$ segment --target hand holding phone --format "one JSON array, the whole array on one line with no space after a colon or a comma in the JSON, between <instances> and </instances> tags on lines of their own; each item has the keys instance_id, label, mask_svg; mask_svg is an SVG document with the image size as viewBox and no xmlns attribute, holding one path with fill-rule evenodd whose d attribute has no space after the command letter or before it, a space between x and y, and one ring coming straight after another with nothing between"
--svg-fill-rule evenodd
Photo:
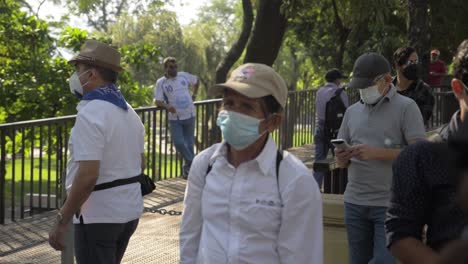
<instances>
[{"instance_id":1,"label":"hand holding phone","mask_svg":"<svg viewBox=\"0 0 468 264\"><path fill-rule=\"evenodd\" d=\"M331 143L336 147L334 148L346 150L351 148L351 146L343 139L334 139L330 141L332 142Z\"/></svg>"}]
</instances>

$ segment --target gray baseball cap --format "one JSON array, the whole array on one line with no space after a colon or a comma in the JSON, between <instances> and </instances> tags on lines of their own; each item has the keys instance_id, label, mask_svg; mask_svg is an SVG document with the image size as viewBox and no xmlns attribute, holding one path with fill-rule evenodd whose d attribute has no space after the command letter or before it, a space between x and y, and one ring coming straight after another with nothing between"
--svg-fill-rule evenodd
<instances>
[{"instance_id":1,"label":"gray baseball cap","mask_svg":"<svg viewBox=\"0 0 468 264\"><path fill-rule=\"evenodd\" d=\"M348 86L350 88L364 89L372 85L376 77L383 74L390 73L391 69L390 65L387 59L381 55L373 52L369 52L362 55L356 60L353 67L353 71L352 78Z\"/></svg>"}]
</instances>

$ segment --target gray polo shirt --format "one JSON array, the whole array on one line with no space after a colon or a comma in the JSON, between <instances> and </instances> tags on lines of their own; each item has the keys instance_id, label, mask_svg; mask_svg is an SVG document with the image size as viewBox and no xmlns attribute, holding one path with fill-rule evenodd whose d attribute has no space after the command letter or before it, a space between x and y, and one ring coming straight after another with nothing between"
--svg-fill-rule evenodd
<instances>
[{"instance_id":1,"label":"gray polo shirt","mask_svg":"<svg viewBox=\"0 0 468 264\"><path fill-rule=\"evenodd\" d=\"M372 147L383 148L402 148L411 141L425 138L425 130L421 113L415 102L411 99L397 93L393 84L390 90L376 105L371 106L358 102L349 107L346 112L339 133L338 138L344 139L351 145L365 144ZM364 161L353 158L348 170L348 182L344 196L344 201L353 204L371 206L387 206L390 198L390 189L392 181L392 161L384 161L374 160Z\"/></svg>"}]
</instances>

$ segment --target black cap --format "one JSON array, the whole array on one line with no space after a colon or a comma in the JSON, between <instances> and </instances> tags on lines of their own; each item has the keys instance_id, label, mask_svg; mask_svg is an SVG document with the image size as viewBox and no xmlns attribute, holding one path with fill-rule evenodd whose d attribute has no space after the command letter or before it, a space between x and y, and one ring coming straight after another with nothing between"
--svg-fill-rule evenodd
<instances>
[{"instance_id":1,"label":"black cap","mask_svg":"<svg viewBox=\"0 0 468 264\"><path fill-rule=\"evenodd\" d=\"M387 59L381 55L377 53L370 52L362 55L356 60L354 64L352 78L348 86L350 88L354 88L363 89L373 85L375 78L383 74L390 73L391 69L390 65Z\"/></svg>"},{"instance_id":2,"label":"black cap","mask_svg":"<svg viewBox=\"0 0 468 264\"><path fill-rule=\"evenodd\" d=\"M344 75L341 71L335 68L330 70L326 73L325 78L327 82L333 82L338 79L341 79L348 78L348 76Z\"/></svg>"}]
</instances>

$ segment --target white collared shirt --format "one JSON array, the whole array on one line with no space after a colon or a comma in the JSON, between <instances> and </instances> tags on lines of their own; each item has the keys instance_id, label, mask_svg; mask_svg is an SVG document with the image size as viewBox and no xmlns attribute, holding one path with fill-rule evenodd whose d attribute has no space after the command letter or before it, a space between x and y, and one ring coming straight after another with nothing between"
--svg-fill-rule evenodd
<instances>
[{"instance_id":1,"label":"white collared shirt","mask_svg":"<svg viewBox=\"0 0 468 264\"><path fill-rule=\"evenodd\" d=\"M256 159L242 163L236 169L227 160L227 147L225 142L216 144L197 155L193 162L185 195L183 216L180 234L180 263L186 264L191 263L219 264L226 263L285 263L290 264L323 263L323 244L322 201L320 191L311 173L302 162L288 152L283 152L283 159L280 166L278 181L281 193L281 198L278 192L276 169L276 160L277 148L271 136L262 151ZM206 175L208 164L212 165L211 171Z\"/></svg>"}]
</instances>

